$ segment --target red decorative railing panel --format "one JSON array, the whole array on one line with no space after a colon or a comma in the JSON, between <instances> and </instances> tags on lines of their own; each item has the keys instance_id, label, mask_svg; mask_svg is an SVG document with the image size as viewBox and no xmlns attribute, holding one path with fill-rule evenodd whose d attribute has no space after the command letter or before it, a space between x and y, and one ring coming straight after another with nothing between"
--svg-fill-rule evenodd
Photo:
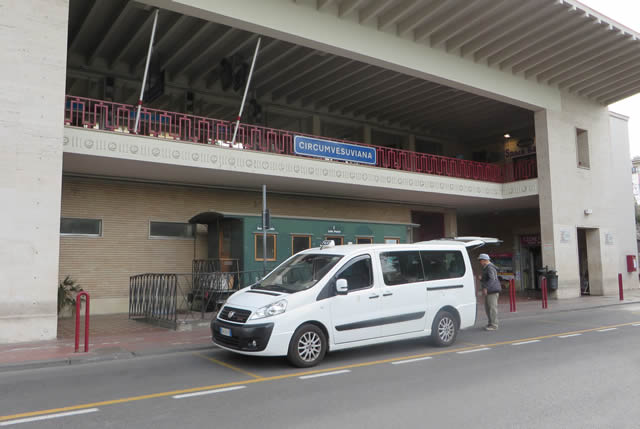
<instances>
[{"instance_id":1,"label":"red decorative railing panel","mask_svg":"<svg viewBox=\"0 0 640 429\"><path fill-rule=\"evenodd\" d=\"M326 139L334 141L372 147L377 151L377 167L458 178L499 183L527 179L537 177L535 159L521 162L516 161L502 165L465 160L378 146L338 139ZM230 147L234 126L234 122L199 116L142 107L138 134L153 137ZM66 96L64 121L66 125L132 134L136 111L135 106L80 97ZM241 123L238 130L235 148L280 154L295 155L293 145L295 135L314 136L288 131Z\"/></svg>"}]
</instances>

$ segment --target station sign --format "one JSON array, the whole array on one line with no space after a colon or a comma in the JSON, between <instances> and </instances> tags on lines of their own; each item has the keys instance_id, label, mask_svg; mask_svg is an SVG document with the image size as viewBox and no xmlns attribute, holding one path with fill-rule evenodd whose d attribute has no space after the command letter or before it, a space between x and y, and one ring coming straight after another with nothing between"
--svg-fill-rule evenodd
<instances>
[{"instance_id":1,"label":"station sign","mask_svg":"<svg viewBox=\"0 0 640 429\"><path fill-rule=\"evenodd\" d=\"M541 236L538 234L532 234L528 235L524 235L520 236L522 246L532 247L539 246L541 245Z\"/></svg>"},{"instance_id":2,"label":"station sign","mask_svg":"<svg viewBox=\"0 0 640 429\"><path fill-rule=\"evenodd\" d=\"M294 153L300 155L331 159L372 165L376 165L377 161L376 156L376 149L372 147L361 146L357 145L296 135L294 138Z\"/></svg>"}]
</instances>

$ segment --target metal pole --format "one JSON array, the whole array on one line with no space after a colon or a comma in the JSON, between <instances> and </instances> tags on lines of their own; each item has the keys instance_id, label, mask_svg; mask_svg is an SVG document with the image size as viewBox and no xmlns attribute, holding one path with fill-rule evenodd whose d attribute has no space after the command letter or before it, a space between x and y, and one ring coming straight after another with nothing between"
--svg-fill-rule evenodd
<instances>
[{"instance_id":1,"label":"metal pole","mask_svg":"<svg viewBox=\"0 0 640 429\"><path fill-rule=\"evenodd\" d=\"M134 128L134 134L137 134L139 123L141 108L143 102L143 98L148 72L153 46L159 11L159 9L156 9L153 23L152 30L145 67L140 95L138 103L136 116Z\"/></svg>"},{"instance_id":2,"label":"metal pole","mask_svg":"<svg viewBox=\"0 0 640 429\"><path fill-rule=\"evenodd\" d=\"M263 202L262 219L263 241L263 276L266 276L266 271L267 249L267 240L266 221L265 217L266 213L266 185L263 185L262 188Z\"/></svg>"},{"instance_id":3,"label":"metal pole","mask_svg":"<svg viewBox=\"0 0 640 429\"><path fill-rule=\"evenodd\" d=\"M232 148L235 143L236 138L240 120L242 115L245 102L249 87L257 56L262 38L258 38L254 54L246 84L244 93L241 104L240 110L237 118L232 140L231 144Z\"/></svg>"},{"instance_id":4,"label":"metal pole","mask_svg":"<svg viewBox=\"0 0 640 429\"><path fill-rule=\"evenodd\" d=\"M619 288L619 300L622 301L624 300L623 283L623 278L621 273L618 274Z\"/></svg>"}]
</instances>

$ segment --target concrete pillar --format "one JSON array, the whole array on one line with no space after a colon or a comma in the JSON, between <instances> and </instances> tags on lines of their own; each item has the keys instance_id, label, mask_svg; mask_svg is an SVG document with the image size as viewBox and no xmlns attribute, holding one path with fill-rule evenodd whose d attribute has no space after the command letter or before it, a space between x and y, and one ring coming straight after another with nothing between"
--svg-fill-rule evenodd
<instances>
[{"instance_id":1,"label":"concrete pillar","mask_svg":"<svg viewBox=\"0 0 640 429\"><path fill-rule=\"evenodd\" d=\"M408 137L408 145L407 150L414 152L416 151L416 139L415 135L411 134Z\"/></svg>"},{"instance_id":2,"label":"concrete pillar","mask_svg":"<svg viewBox=\"0 0 640 429\"><path fill-rule=\"evenodd\" d=\"M562 206L566 205L567 201L562 201L559 190L556 185L558 179L552 181L552 177L556 178L560 173L558 162L554 156L561 145L561 141L570 136L560 134L561 125L554 121L556 113L546 110L535 112L535 126L537 145L538 184L543 266L547 266L558 271L559 279L559 287L556 293L550 295L555 298L576 297L580 295L580 280L578 266L577 235L575 228L569 225L562 225L559 221L558 209Z\"/></svg>"},{"instance_id":3,"label":"concrete pillar","mask_svg":"<svg viewBox=\"0 0 640 429\"><path fill-rule=\"evenodd\" d=\"M365 144L373 144L372 141L372 129L370 125L364 125L363 131L364 135L363 138Z\"/></svg>"},{"instance_id":4,"label":"concrete pillar","mask_svg":"<svg viewBox=\"0 0 640 429\"><path fill-rule=\"evenodd\" d=\"M457 213L455 209L447 209L444 213L444 229L445 237L454 237L458 235L457 220Z\"/></svg>"},{"instance_id":5,"label":"concrete pillar","mask_svg":"<svg viewBox=\"0 0 640 429\"><path fill-rule=\"evenodd\" d=\"M574 96L563 95L561 111L542 110L535 113L535 126L537 145L538 185L543 264L558 271L560 289L551 297L560 298L578 297L580 293L577 228L587 228L587 246L590 284L593 293L609 295L616 293L618 271L624 273L625 254L635 254L636 250L631 184L629 180L629 144L625 118L614 117L605 107ZM578 129L588 131L589 168L578 165L578 148L577 141ZM626 275L625 279L631 287L638 287L638 276Z\"/></svg>"},{"instance_id":6,"label":"concrete pillar","mask_svg":"<svg viewBox=\"0 0 640 429\"><path fill-rule=\"evenodd\" d=\"M62 158L67 34L69 7L68 1L30 0L20 1L0 0L0 40L6 41L0 53L0 122L0 199L4 203L0 213L0 289L3 293L0 302L0 343L51 339L56 337L57 321L57 299Z\"/></svg>"},{"instance_id":7,"label":"concrete pillar","mask_svg":"<svg viewBox=\"0 0 640 429\"><path fill-rule=\"evenodd\" d=\"M321 136L322 134L321 119L319 115L314 114L312 117L312 134L316 136Z\"/></svg>"}]
</instances>

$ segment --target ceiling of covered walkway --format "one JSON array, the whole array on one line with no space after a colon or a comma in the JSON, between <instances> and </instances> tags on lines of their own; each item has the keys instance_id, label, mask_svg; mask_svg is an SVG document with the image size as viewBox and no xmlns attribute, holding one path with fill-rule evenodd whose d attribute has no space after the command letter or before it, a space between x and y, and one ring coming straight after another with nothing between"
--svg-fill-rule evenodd
<instances>
[{"instance_id":1,"label":"ceiling of covered walkway","mask_svg":"<svg viewBox=\"0 0 640 429\"><path fill-rule=\"evenodd\" d=\"M274 112L279 107L291 109L299 114L319 113L437 137L467 140L520 128L531 129L533 125L532 113L525 109L332 54L268 37L262 37L261 47L252 83L252 94L262 106ZM159 16L152 67L156 71L165 71L165 94L149 105L166 110L185 111L186 92L194 92L193 114L229 119L236 117L243 90L222 89L222 59L239 59L249 63L259 35L223 25L161 9ZM104 76L114 77L114 100L132 104L137 100L153 19L153 8L128 0L70 0L68 73L67 92L73 95L90 96L92 85L101 95ZM396 24L403 26L417 9L409 7L409 2L326 1L318 3L319 8L335 6L350 13L367 14L367 19L376 19L381 22L392 13ZM414 23L412 27L419 30L439 16ZM408 6L406 9L390 8L392 4Z\"/></svg>"},{"instance_id":2,"label":"ceiling of covered walkway","mask_svg":"<svg viewBox=\"0 0 640 429\"><path fill-rule=\"evenodd\" d=\"M353 21L435 49L570 92L603 104L611 103L640 91L640 35L574 0L294 0L289 7L308 7L319 13ZM261 105L275 113L280 106L303 116L314 112L421 134L466 140L519 128L532 129L532 113L525 109L365 63L281 40L263 36L251 93ZM152 102L151 107L180 111L190 110L197 114L228 119L235 117L243 90L222 89L222 60L227 59L237 64L248 63L259 35L161 8L152 65L152 71L165 73L165 94ZM113 77L116 101L134 103L137 99L153 18L153 7L133 0L70 0L67 92L76 95L102 94L104 77ZM194 93L193 107L184 107L187 92Z\"/></svg>"}]
</instances>

